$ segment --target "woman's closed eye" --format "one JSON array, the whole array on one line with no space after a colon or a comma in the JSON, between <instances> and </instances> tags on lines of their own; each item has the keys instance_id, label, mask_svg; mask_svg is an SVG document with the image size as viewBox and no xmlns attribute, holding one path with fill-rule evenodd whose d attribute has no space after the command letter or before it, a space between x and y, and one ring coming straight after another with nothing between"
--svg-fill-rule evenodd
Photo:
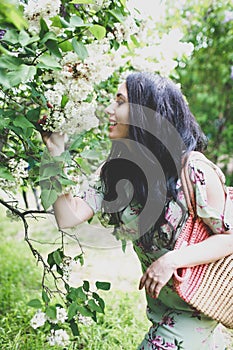
<instances>
[{"instance_id":1,"label":"woman's closed eye","mask_svg":"<svg viewBox=\"0 0 233 350\"><path fill-rule=\"evenodd\" d=\"M125 103L125 100L121 99L117 99L116 102L118 105L119 106Z\"/></svg>"}]
</instances>

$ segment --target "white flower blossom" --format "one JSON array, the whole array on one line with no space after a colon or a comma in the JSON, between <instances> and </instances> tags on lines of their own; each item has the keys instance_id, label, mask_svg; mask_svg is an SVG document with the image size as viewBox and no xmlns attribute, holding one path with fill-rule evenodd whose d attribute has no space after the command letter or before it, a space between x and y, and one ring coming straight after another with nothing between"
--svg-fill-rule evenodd
<instances>
[{"instance_id":1,"label":"white flower blossom","mask_svg":"<svg viewBox=\"0 0 233 350\"><path fill-rule=\"evenodd\" d=\"M110 5L112 1L110 0L94 0L96 1L92 4L88 4L87 7L90 11L97 11L101 8L108 8Z\"/></svg>"},{"instance_id":2,"label":"white flower blossom","mask_svg":"<svg viewBox=\"0 0 233 350\"><path fill-rule=\"evenodd\" d=\"M48 318L48 321L51 323L56 324L60 323L64 323L68 317L67 312L64 308L58 307L56 307L56 317L57 318L53 319Z\"/></svg>"},{"instance_id":3,"label":"white flower blossom","mask_svg":"<svg viewBox=\"0 0 233 350\"><path fill-rule=\"evenodd\" d=\"M125 41L129 41L131 35L135 34L139 32L139 28L136 24L134 18L131 16L130 16L126 18L123 23L116 23L114 29L113 28L113 33L115 37L116 41L118 41L120 44L123 40Z\"/></svg>"},{"instance_id":4,"label":"white flower blossom","mask_svg":"<svg viewBox=\"0 0 233 350\"><path fill-rule=\"evenodd\" d=\"M87 317L82 315L78 315L78 319L77 317L78 322L87 326L91 326L93 322L91 318L89 317Z\"/></svg>"},{"instance_id":5,"label":"white flower blossom","mask_svg":"<svg viewBox=\"0 0 233 350\"><path fill-rule=\"evenodd\" d=\"M61 2L60 0L29 0L27 4L24 9L24 13L26 18L27 18L29 25L29 31L38 33L40 28L40 20L41 16L44 19L48 26L50 26L52 22L50 21L50 17L51 18L58 14L60 10Z\"/></svg>"},{"instance_id":6,"label":"white flower blossom","mask_svg":"<svg viewBox=\"0 0 233 350\"><path fill-rule=\"evenodd\" d=\"M233 11L226 10L225 12L224 10L224 19L223 23L225 23L229 22L233 20Z\"/></svg>"},{"instance_id":7,"label":"white flower blossom","mask_svg":"<svg viewBox=\"0 0 233 350\"><path fill-rule=\"evenodd\" d=\"M49 341L50 346L56 346L54 345L62 346L64 346L63 347L67 345L69 341L69 336L66 331L62 329L57 329L59 330L51 330L51 332L49 336L47 337L48 343Z\"/></svg>"},{"instance_id":8,"label":"white flower blossom","mask_svg":"<svg viewBox=\"0 0 233 350\"><path fill-rule=\"evenodd\" d=\"M78 263L71 258L69 257L65 258L67 259L63 259L63 261L60 265L60 269L61 268L63 272L63 276L66 281L68 282L70 278L70 276L73 270L73 267Z\"/></svg>"},{"instance_id":9,"label":"white flower blossom","mask_svg":"<svg viewBox=\"0 0 233 350\"><path fill-rule=\"evenodd\" d=\"M142 66L145 71L153 72L157 72L164 76L168 76L174 70L177 65L177 58L182 58L182 56L190 56L193 51L194 47L192 43L186 43L180 42L184 34L178 29L173 29L169 32L160 37L157 32L152 30L153 26L152 27L151 21L148 20L149 26L144 26L144 28L140 35L148 37L146 41L146 46L136 48L134 54L131 60L132 65L135 69L140 70Z\"/></svg>"},{"instance_id":10,"label":"white flower blossom","mask_svg":"<svg viewBox=\"0 0 233 350\"><path fill-rule=\"evenodd\" d=\"M43 326L47 320L46 314L39 309L33 317L30 322L31 327L35 329L37 329L39 327Z\"/></svg>"},{"instance_id":11,"label":"white flower blossom","mask_svg":"<svg viewBox=\"0 0 233 350\"><path fill-rule=\"evenodd\" d=\"M25 160L21 159L18 162L16 159L12 158L13 159L10 159L8 164L9 166L9 168L15 180L14 186L17 187L23 184L23 179L28 177L28 164Z\"/></svg>"},{"instance_id":12,"label":"white flower blossom","mask_svg":"<svg viewBox=\"0 0 233 350\"><path fill-rule=\"evenodd\" d=\"M2 190L7 192L10 191L14 193L17 191L16 184L14 181L11 181L6 179L0 178L0 187Z\"/></svg>"}]
</instances>

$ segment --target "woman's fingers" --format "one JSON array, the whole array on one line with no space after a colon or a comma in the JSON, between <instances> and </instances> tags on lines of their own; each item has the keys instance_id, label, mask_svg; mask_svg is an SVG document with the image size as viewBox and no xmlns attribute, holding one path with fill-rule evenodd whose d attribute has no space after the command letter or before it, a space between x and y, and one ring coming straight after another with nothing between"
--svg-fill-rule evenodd
<instances>
[{"instance_id":1,"label":"woman's fingers","mask_svg":"<svg viewBox=\"0 0 233 350\"><path fill-rule=\"evenodd\" d=\"M147 293L148 294L153 297L158 294L157 289L158 282L157 281L154 277L150 276L149 276L148 272L145 272L142 277L140 281L139 288L140 289L142 289L144 286Z\"/></svg>"},{"instance_id":2,"label":"woman's fingers","mask_svg":"<svg viewBox=\"0 0 233 350\"><path fill-rule=\"evenodd\" d=\"M139 289L142 289L143 288L147 277L146 278L146 274L145 272L140 280L139 287Z\"/></svg>"}]
</instances>

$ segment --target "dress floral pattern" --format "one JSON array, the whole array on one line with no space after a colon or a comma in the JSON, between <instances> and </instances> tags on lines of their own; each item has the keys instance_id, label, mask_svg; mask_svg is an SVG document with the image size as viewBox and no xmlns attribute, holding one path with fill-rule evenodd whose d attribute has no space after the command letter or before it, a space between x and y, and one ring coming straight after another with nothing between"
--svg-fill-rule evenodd
<instances>
[{"instance_id":1,"label":"dress floral pattern","mask_svg":"<svg viewBox=\"0 0 233 350\"><path fill-rule=\"evenodd\" d=\"M173 288L172 278L162 290L158 298L154 299L146 294L147 302L147 316L151 323L151 326L137 350L225 350L224 338L218 323L191 307L178 296ZM219 168L202 155L200 160L200 152L196 158L194 153L189 159L189 172L194 188L196 197L197 213L211 229L213 234L221 234L233 228L233 205L229 198L228 190L225 186L225 177ZM179 205L173 200L167 204L165 213L168 223L163 225L160 233L155 231L153 245L149 251L145 251L137 239L138 225L137 219L138 207L132 205L127 207L123 216L123 223L119 230L119 239L132 239L134 249L141 263L143 273L151 263L170 250L174 247L175 241L179 234L188 217L188 212L180 180L178 180L177 186ZM219 213L208 204L206 189L206 176L203 165L203 162L215 170L219 177L224 189L226 200L224 213ZM100 208L102 194L98 183L95 187L91 188L84 194L84 198L96 213ZM180 205L186 208L184 215ZM173 240L171 238L175 229L175 236Z\"/></svg>"}]
</instances>

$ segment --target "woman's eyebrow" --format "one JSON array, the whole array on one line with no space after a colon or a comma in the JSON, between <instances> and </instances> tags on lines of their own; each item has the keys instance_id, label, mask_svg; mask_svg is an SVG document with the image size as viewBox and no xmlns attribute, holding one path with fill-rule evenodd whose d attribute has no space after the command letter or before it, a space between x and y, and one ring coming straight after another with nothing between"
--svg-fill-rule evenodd
<instances>
[{"instance_id":1,"label":"woman's eyebrow","mask_svg":"<svg viewBox=\"0 0 233 350\"><path fill-rule=\"evenodd\" d=\"M121 93L117 93L116 97L118 98L123 97L125 99L127 98Z\"/></svg>"}]
</instances>

